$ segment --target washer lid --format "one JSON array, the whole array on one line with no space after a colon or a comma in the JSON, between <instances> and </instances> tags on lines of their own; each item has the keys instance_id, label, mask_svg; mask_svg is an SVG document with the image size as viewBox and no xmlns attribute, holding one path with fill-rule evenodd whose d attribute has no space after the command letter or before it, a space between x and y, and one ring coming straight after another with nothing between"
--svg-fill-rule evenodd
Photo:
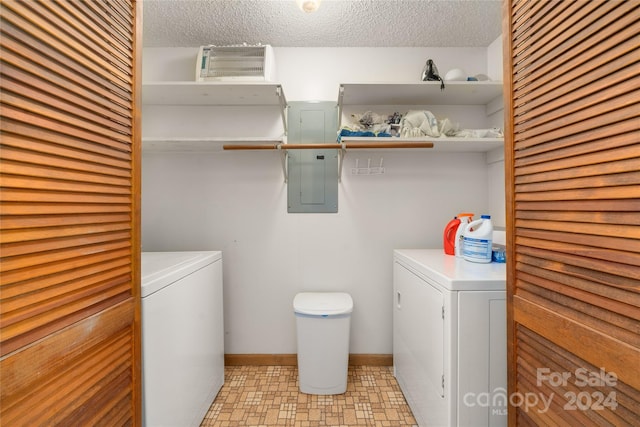
<instances>
[{"instance_id":1,"label":"washer lid","mask_svg":"<svg viewBox=\"0 0 640 427\"><path fill-rule=\"evenodd\" d=\"M221 251L181 251L177 252L141 252L141 297L145 297L154 293L192 273L216 261L221 260L222 256Z\"/></svg>"},{"instance_id":2,"label":"washer lid","mask_svg":"<svg viewBox=\"0 0 640 427\"><path fill-rule=\"evenodd\" d=\"M349 293L329 292L306 292L297 294L294 299L293 304L295 312L301 314L326 316L331 315L335 315L351 313L353 308L353 301Z\"/></svg>"}]
</instances>

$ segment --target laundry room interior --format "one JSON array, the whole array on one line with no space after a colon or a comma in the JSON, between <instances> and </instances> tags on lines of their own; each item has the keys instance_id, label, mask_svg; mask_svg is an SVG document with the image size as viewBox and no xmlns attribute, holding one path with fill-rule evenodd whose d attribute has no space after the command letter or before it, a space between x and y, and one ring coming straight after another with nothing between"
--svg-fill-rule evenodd
<instances>
[{"instance_id":1,"label":"laundry room interior","mask_svg":"<svg viewBox=\"0 0 640 427\"><path fill-rule=\"evenodd\" d=\"M432 149L347 150L338 191L338 213L287 213L287 191L278 151L223 151L220 142L192 147L189 140L208 137L282 137L283 128L278 108L256 107L145 105L143 111L142 251L221 250L224 255L225 352L232 354L295 354L295 330L291 306L295 293L308 290L330 291L341 290L352 294L357 308L353 314L352 353L391 355L391 309L392 255L395 248L442 248L442 229L446 223L460 212L491 215L495 227L504 227L504 168L502 148L451 151ZM419 82L422 69L427 59L432 57L440 69L461 68L473 75L490 73L495 81L500 78L501 39L484 48L273 48L278 77L288 101L337 101L340 84L347 82ZM193 78L198 47L192 48L146 48L143 57L143 81L188 81ZM435 106L439 118L447 117L470 128L502 126L502 109L488 119L482 106ZM365 166L369 160L376 165L383 159L384 175L354 175L350 172L357 164ZM397 105L361 106L360 110L392 114L396 111L405 112L420 107ZM145 147L147 137L161 147L157 149ZM384 58L373 66L372 58Z\"/></svg>"},{"instance_id":2,"label":"laundry room interior","mask_svg":"<svg viewBox=\"0 0 640 427\"><path fill-rule=\"evenodd\" d=\"M229 85L228 100L217 102L214 94L183 92L173 97L167 93L199 78L197 69L202 61L201 47L148 47L143 50L142 252L221 250L223 261L224 350L226 363L274 363L295 358L300 342L292 303L297 294L308 292L346 293L353 299L348 350L351 363L393 365L393 343L394 249L443 248L443 226L462 212L492 216L496 244L505 244L505 230L502 80L502 39L500 35L484 47L304 47L270 46L262 83L239 77L203 79L202 85ZM456 128L492 132L491 137L449 138L443 134L434 147L384 148L382 142L434 140L419 132L418 138L373 137L371 149L323 149L333 165L312 178L338 190L328 210L292 211L291 190L303 177L295 176L290 161L296 150L235 150L233 145L304 144L345 142L338 135L342 129L355 129L365 112L385 120L393 115L432 114L440 124L447 120ZM251 87L269 83L281 101L261 106ZM423 82L423 73L429 60L435 63L444 81ZM301 114L311 111L331 120L304 126ZM420 424L451 423L450 417L440 415L434 419L418 419ZM444 78L449 70L464 72L463 81ZM501 358L502 386L506 386L505 352ZM486 421L494 424L506 422L505 414ZM422 89L429 84L429 94L409 96ZM329 188L323 188L322 198L328 197Z\"/></svg>"}]
</instances>

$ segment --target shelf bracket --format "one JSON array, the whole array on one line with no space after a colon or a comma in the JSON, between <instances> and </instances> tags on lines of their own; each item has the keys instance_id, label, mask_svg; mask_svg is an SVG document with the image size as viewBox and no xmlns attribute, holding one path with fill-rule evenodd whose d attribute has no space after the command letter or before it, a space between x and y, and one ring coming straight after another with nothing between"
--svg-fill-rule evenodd
<instances>
[{"instance_id":1,"label":"shelf bracket","mask_svg":"<svg viewBox=\"0 0 640 427\"><path fill-rule=\"evenodd\" d=\"M342 174L344 159L346 152L346 145L343 141L343 143L341 143L341 148L339 148L338 155L338 181L340 184Z\"/></svg>"},{"instance_id":2,"label":"shelf bracket","mask_svg":"<svg viewBox=\"0 0 640 427\"><path fill-rule=\"evenodd\" d=\"M287 150L283 149L282 148L282 143L281 143L276 146L278 151L279 151L281 159L281 165L283 173L284 179L284 183L288 183L288 175L287 158L288 154Z\"/></svg>"},{"instance_id":3,"label":"shelf bracket","mask_svg":"<svg viewBox=\"0 0 640 427\"><path fill-rule=\"evenodd\" d=\"M339 89L338 100L338 130L342 129L341 128L342 114L343 104L344 90L344 86L340 85Z\"/></svg>"},{"instance_id":4,"label":"shelf bracket","mask_svg":"<svg viewBox=\"0 0 640 427\"><path fill-rule=\"evenodd\" d=\"M278 97L280 106L280 111L283 125L284 133L286 136L288 132L287 120L287 116L286 112L287 106L287 102L283 91L281 86L279 84L276 89L276 93Z\"/></svg>"}]
</instances>

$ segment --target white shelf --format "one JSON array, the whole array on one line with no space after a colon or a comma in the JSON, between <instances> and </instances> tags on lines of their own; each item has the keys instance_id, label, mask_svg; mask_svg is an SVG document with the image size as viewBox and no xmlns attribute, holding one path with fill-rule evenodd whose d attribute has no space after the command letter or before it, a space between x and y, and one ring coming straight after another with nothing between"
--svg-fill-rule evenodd
<instances>
[{"instance_id":1,"label":"white shelf","mask_svg":"<svg viewBox=\"0 0 640 427\"><path fill-rule=\"evenodd\" d=\"M346 83L340 85L339 106L349 105L488 105L502 97L502 82L445 82L445 89L441 91L439 82L418 82L416 83ZM142 97L144 105L257 106L272 106L278 108L282 116L285 135L287 130L286 117L286 100L280 84L265 82L208 82L165 81L143 83ZM196 138L174 137L165 138L155 137L143 137L143 151L168 151L181 152L204 151L221 151L224 144L252 145L277 144L284 142L286 137L208 137ZM434 142L434 147L430 150L448 152L486 152L503 146L503 139L499 138L472 139L468 138L392 138L342 137L341 141L386 142L394 141L403 142ZM384 148L380 150L393 150L393 148Z\"/></svg>"},{"instance_id":2,"label":"white shelf","mask_svg":"<svg viewBox=\"0 0 640 427\"><path fill-rule=\"evenodd\" d=\"M395 83L344 83L340 85L339 100L339 105L486 105L502 96L503 88L502 82L491 81L471 82L455 82L445 82L445 89L441 90L439 82Z\"/></svg>"},{"instance_id":3,"label":"white shelf","mask_svg":"<svg viewBox=\"0 0 640 427\"><path fill-rule=\"evenodd\" d=\"M502 82L491 81L473 82L445 82L445 89L442 91L440 82L396 83L392 82L374 83L344 83L340 85L339 98L338 102L340 118L342 118L342 108L346 105L356 106L393 105L412 106L441 105L482 105L487 106L487 112L492 112L496 109L495 104L501 103L503 88ZM402 142L432 142L435 146L429 150L441 152L487 152L504 146L504 138L449 138L445 137L437 138L424 137L416 138L391 138L351 137L341 137L343 142L356 141L364 141L374 143L378 141L385 142L395 141Z\"/></svg>"},{"instance_id":4,"label":"white shelf","mask_svg":"<svg viewBox=\"0 0 640 427\"><path fill-rule=\"evenodd\" d=\"M223 82L160 81L162 82L147 82L142 84L142 105L187 106L244 106L249 107L264 106L277 108L280 113L285 135L287 131L287 123L286 114L287 102L281 85L276 83L262 82L243 82L237 83Z\"/></svg>"},{"instance_id":5,"label":"white shelf","mask_svg":"<svg viewBox=\"0 0 640 427\"><path fill-rule=\"evenodd\" d=\"M229 144L256 145L271 144L276 145L284 142L284 137L218 137L196 138L178 138L142 137L142 147L143 151L152 152L219 152L223 151L223 145Z\"/></svg>"},{"instance_id":6,"label":"white shelf","mask_svg":"<svg viewBox=\"0 0 640 427\"><path fill-rule=\"evenodd\" d=\"M195 105L228 106L242 105L247 106L276 106L284 108L286 104L286 100L280 84L264 82L245 82L239 83L217 82L195 82L177 81L169 82L164 81L160 82L151 82L143 83L142 90L142 102L146 105Z\"/></svg>"},{"instance_id":7,"label":"white shelf","mask_svg":"<svg viewBox=\"0 0 640 427\"><path fill-rule=\"evenodd\" d=\"M503 147L504 143L503 138L443 138L431 138L427 137L421 138L375 137L342 137L341 142L357 142L357 141L374 143L379 142L387 143L396 141L399 142L432 142L434 147L426 151L445 152L487 152L497 148ZM393 150L393 148L385 148L379 150Z\"/></svg>"}]
</instances>

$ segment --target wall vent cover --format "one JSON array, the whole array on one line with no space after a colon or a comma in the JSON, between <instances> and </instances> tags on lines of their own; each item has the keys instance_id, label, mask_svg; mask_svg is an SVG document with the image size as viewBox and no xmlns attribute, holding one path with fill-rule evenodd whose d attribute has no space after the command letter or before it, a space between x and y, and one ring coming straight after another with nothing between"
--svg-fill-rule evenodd
<instances>
[{"instance_id":1,"label":"wall vent cover","mask_svg":"<svg viewBox=\"0 0 640 427\"><path fill-rule=\"evenodd\" d=\"M200 46L196 66L196 81L269 81L273 80L274 66L273 50L270 45L261 45L251 46L247 45L227 46L210 46Z\"/></svg>"}]
</instances>

